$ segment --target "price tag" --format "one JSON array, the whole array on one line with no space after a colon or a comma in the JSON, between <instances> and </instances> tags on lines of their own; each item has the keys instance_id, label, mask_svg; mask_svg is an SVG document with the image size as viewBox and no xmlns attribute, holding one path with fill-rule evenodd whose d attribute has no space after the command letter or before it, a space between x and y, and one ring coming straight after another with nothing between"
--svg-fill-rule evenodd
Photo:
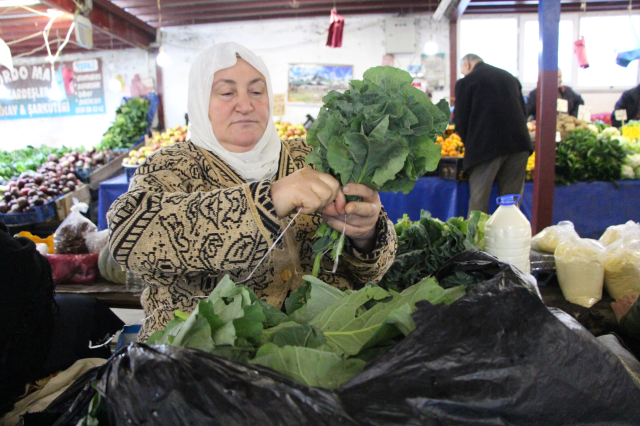
<instances>
[{"instance_id":1,"label":"price tag","mask_svg":"<svg viewBox=\"0 0 640 426\"><path fill-rule=\"evenodd\" d=\"M562 141L562 137L560 132L558 130L556 133L556 140L555 138L556 143L558 143Z\"/></svg>"},{"instance_id":2,"label":"price tag","mask_svg":"<svg viewBox=\"0 0 640 426\"><path fill-rule=\"evenodd\" d=\"M582 120L589 122L591 121L591 107L590 107L583 105L579 105L578 110L577 119Z\"/></svg>"},{"instance_id":3,"label":"price tag","mask_svg":"<svg viewBox=\"0 0 640 426\"><path fill-rule=\"evenodd\" d=\"M563 113L568 113L568 101L564 99L557 99L557 111Z\"/></svg>"},{"instance_id":4,"label":"price tag","mask_svg":"<svg viewBox=\"0 0 640 426\"><path fill-rule=\"evenodd\" d=\"M615 119L619 121L626 121L627 119L627 111L624 109L620 109L622 110L616 110L614 114L615 114Z\"/></svg>"},{"instance_id":5,"label":"price tag","mask_svg":"<svg viewBox=\"0 0 640 426\"><path fill-rule=\"evenodd\" d=\"M285 115L285 94L274 94L273 113L273 117L281 116Z\"/></svg>"}]
</instances>

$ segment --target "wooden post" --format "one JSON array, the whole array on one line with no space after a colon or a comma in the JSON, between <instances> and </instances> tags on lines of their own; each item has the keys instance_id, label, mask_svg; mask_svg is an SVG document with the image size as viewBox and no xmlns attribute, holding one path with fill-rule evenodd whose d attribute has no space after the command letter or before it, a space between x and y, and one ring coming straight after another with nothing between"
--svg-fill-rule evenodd
<instances>
[{"instance_id":1,"label":"wooden post","mask_svg":"<svg viewBox=\"0 0 640 426\"><path fill-rule=\"evenodd\" d=\"M457 54L457 20L451 20L449 25L450 33L449 31L450 49L450 106L455 106L455 87L457 80L457 67L458 63Z\"/></svg>"},{"instance_id":2,"label":"wooden post","mask_svg":"<svg viewBox=\"0 0 640 426\"><path fill-rule=\"evenodd\" d=\"M159 129L164 130L166 129L165 124L164 106L163 85L163 78L162 67L156 64L156 92L159 100L158 111L157 109L158 117L158 123Z\"/></svg>"},{"instance_id":3,"label":"wooden post","mask_svg":"<svg viewBox=\"0 0 640 426\"><path fill-rule=\"evenodd\" d=\"M558 74L558 45L561 4L560 0L540 0L538 9L541 49L538 60L539 68L536 114L536 138L535 143L536 159L534 175L533 205L532 212L532 230L534 234L553 224L553 206L555 170L556 127L558 86L557 78Z\"/></svg>"}]
</instances>

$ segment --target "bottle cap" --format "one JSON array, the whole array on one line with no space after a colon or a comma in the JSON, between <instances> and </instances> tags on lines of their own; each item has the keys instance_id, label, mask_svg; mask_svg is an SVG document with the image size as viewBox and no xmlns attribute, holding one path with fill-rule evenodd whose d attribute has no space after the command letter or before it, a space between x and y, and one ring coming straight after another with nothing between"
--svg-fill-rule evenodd
<instances>
[{"instance_id":1,"label":"bottle cap","mask_svg":"<svg viewBox=\"0 0 640 426\"><path fill-rule=\"evenodd\" d=\"M514 205L518 203L521 197L517 194L512 194L514 195L505 195L497 198L496 201L498 205Z\"/></svg>"}]
</instances>

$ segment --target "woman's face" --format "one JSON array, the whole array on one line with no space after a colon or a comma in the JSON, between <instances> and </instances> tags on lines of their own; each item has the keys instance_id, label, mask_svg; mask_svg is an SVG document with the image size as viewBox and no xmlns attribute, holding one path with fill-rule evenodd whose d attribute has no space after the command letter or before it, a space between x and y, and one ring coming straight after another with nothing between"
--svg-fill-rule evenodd
<instances>
[{"instance_id":1,"label":"woman's face","mask_svg":"<svg viewBox=\"0 0 640 426\"><path fill-rule=\"evenodd\" d=\"M269 102L265 77L245 60L238 58L236 64L232 67L217 71L214 76L209 105L209 116L215 136L221 145L229 151L238 153L250 151L260 139L264 133L269 119Z\"/></svg>"}]
</instances>

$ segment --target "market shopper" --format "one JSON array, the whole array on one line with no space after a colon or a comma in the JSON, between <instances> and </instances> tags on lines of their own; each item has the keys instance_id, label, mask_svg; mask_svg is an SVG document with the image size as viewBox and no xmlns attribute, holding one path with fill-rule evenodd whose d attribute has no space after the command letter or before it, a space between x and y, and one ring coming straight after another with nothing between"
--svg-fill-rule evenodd
<instances>
[{"instance_id":1,"label":"market shopper","mask_svg":"<svg viewBox=\"0 0 640 426\"><path fill-rule=\"evenodd\" d=\"M627 120L640 120L640 84L634 88L628 90L624 92L616 103L613 111L611 115L611 121L613 126L618 127L622 126L622 122L615 119L615 110L626 110Z\"/></svg>"},{"instance_id":2,"label":"market shopper","mask_svg":"<svg viewBox=\"0 0 640 426\"><path fill-rule=\"evenodd\" d=\"M465 77L457 82L455 88L455 100L454 121L456 129L465 145L465 154L462 167L469 173L470 196L469 211L476 210L489 213L489 199L493 183L497 181L499 195L518 194L522 196L526 171L527 160L532 151L531 139L526 126L525 104L521 92L521 83L508 72L485 63L480 57L474 54L466 54L461 61L461 72Z\"/></svg>"},{"instance_id":3,"label":"market shopper","mask_svg":"<svg viewBox=\"0 0 640 426\"><path fill-rule=\"evenodd\" d=\"M558 73L558 99L563 99L567 101L568 105L567 114L577 118L579 106L584 104L584 99L569 86L562 85L562 72L559 68ZM535 119L536 117L537 88L530 91L526 104L526 115Z\"/></svg>"},{"instance_id":4,"label":"market shopper","mask_svg":"<svg viewBox=\"0 0 640 426\"><path fill-rule=\"evenodd\" d=\"M267 68L254 53L235 43L221 43L203 52L195 61L189 75L188 110L192 140L162 149L151 156L139 167L127 193L114 202L108 213L111 250L117 262L142 276L147 285L141 298L147 318L139 335L140 340L146 340L152 332L165 327L176 309L191 312L200 298L209 294L223 276L228 273L235 282L250 286L258 296L277 307L281 307L288 293L300 285L302 276L311 272L314 235L322 219L349 237L336 273L320 272L320 279L342 289L356 287L381 278L393 261L397 244L394 228L381 207L377 192L362 185L350 184L342 188L334 178L305 166L305 158L311 150L303 139L280 141L272 116L273 94ZM266 254L297 211L301 212L272 252ZM363 201L346 203L344 194L361 197ZM333 263L327 259L323 269L331 269Z\"/></svg>"}]
</instances>

